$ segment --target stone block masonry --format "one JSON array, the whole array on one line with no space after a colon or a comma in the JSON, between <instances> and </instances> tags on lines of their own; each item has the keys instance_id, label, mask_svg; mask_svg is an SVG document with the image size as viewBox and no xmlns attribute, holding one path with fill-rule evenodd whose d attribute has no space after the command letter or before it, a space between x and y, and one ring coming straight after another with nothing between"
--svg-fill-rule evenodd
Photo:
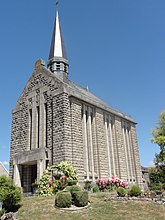
<instances>
[{"instance_id":1,"label":"stone block masonry","mask_svg":"<svg viewBox=\"0 0 165 220\"><path fill-rule=\"evenodd\" d=\"M30 191L32 182L36 179L40 178L45 168L50 165L56 163L66 160L74 165L77 170L79 181L82 183L87 180L94 181L98 178L106 178L114 175L131 184L136 183L141 184L141 171L136 132L136 125L132 118L111 108L96 97L80 86L72 82L65 78L60 78L56 72L52 73L43 65L43 62L37 62L33 73L26 85L17 103L12 115L12 128L10 158L10 175L18 185L22 186L25 192Z\"/></svg>"}]
</instances>

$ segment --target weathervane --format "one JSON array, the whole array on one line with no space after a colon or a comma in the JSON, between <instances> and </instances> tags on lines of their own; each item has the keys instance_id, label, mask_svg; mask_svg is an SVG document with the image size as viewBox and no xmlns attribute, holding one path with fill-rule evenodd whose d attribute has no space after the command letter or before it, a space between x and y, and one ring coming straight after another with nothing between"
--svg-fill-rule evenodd
<instances>
[{"instance_id":1,"label":"weathervane","mask_svg":"<svg viewBox=\"0 0 165 220\"><path fill-rule=\"evenodd\" d=\"M59 4L58 0L56 0L56 6L58 6L58 2Z\"/></svg>"}]
</instances>

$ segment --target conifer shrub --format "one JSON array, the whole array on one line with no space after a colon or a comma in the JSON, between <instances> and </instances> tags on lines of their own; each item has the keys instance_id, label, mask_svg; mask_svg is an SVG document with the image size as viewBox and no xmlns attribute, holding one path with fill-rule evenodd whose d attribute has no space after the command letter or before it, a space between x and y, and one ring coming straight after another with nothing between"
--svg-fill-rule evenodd
<instances>
[{"instance_id":1,"label":"conifer shrub","mask_svg":"<svg viewBox=\"0 0 165 220\"><path fill-rule=\"evenodd\" d=\"M124 197L126 194L126 190L122 187L118 187L117 189L117 193L119 197Z\"/></svg>"},{"instance_id":2,"label":"conifer shrub","mask_svg":"<svg viewBox=\"0 0 165 220\"><path fill-rule=\"evenodd\" d=\"M136 196L134 197L140 196L142 192L141 193L141 188L137 185L133 185L131 189L128 191L128 195L132 196L130 197Z\"/></svg>"},{"instance_id":3,"label":"conifer shrub","mask_svg":"<svg viewBox=\"0 0 165 220\"><path fill-rule=\"evenodd\" d=\"M67 208L71 207L72 201L72 197L70 192L68 191L59 191L55 196L55 206L59 208Z\"/></svg>"},{"instance_id":4,"label":"conifer shrub","mask_svg":"<svg viewBox=\"0 0 165 220\"><path fill-rule=\"evenodd\" d=\"M73 191L72 194L72 199L75 206L79 207L83 207L87 205L88 205L88 192L86 191Z\"/></svg>"}]
</instances>

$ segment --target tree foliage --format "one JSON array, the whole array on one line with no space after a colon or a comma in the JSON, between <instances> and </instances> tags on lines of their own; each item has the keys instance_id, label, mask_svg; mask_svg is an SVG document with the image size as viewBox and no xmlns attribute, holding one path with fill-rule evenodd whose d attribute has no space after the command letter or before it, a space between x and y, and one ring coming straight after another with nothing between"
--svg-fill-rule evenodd
<instances>
[{"instance_id":1,"label":"tree foliage","mask_svg":"<svg viewBox=\"0 0 165 220\"><path fill-rule=\"evenodd\" d=\"M158 125L152 132L152 133L154 137L152 140L152 142L158 144L162 150L163 149L165 148L165 111L161 113L160 118L158 124Z\"/></svg>"},{"instance_id":2,"label":"tree foliage","mask_svg":"<svg viewBox=\"0 0 165 220\"><path fill-rule=\"evenodd\" d=\"M160 114L160 118L157 126L152 132L153 138L151 139L152 143L154 143L158 145L160 149L160 151L159 153L155 155L155 163L156 167L155 169L150 171L150 178L151 184L153 187L155 183L155 186L161 186L165 181L165 111L164 111Z\"/></svg>"},{"instance_id":3,"label":"tree foliage","mask_svg":"<svg viewBox=\"0 0 165 220\"><path fill-rule=\"evenodd\" d=\"M155 164L158 166L162 167L162 169L164 169L165 163L165 111L161 113L160 118L158 124L158 125L152 132L153 138L150 140L154 143L158 144L160 148L160 150L159 154L156 154L155 160Z\"/></svg>"},{"instance_id":4,"label":"tree foliage","mask_svg":"<svg viewBox=\"0 0 165 220\"><path fill-rule=\"evenodd\" d=\"M149 171L150 182L150 186L149 186L151 190L157 191L160 190L164 190L165 188L165 171L164 173L162 169L159 168L161 167L154 167L156 168L151 168Z\"/></svg>"}]
</instances>

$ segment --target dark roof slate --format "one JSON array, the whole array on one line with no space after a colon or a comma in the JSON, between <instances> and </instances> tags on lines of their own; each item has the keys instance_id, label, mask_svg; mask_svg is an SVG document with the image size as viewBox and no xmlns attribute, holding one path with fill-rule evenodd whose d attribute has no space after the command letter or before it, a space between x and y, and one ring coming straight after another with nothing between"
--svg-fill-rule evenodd
<instances>
[{"instance_id":1,"label":"dark roof slate","mask_svg":"<svg viewBox=\"0 0 165 220\"><path fill-rule=\"evenodd\" d=\"M119 111L120 110L115 109L103 101L99 98L97 97L86 89L76 83L75 83L72 81L68 80L67 84L69 87L71 97L72 96L74 96L78 98L84 100L82 101L88 102L95 106L96 106L109 112L125 119L134 122L132 123L136 123L131 116L127 115L126 114Z\"/></svg>"}]
</instances>

